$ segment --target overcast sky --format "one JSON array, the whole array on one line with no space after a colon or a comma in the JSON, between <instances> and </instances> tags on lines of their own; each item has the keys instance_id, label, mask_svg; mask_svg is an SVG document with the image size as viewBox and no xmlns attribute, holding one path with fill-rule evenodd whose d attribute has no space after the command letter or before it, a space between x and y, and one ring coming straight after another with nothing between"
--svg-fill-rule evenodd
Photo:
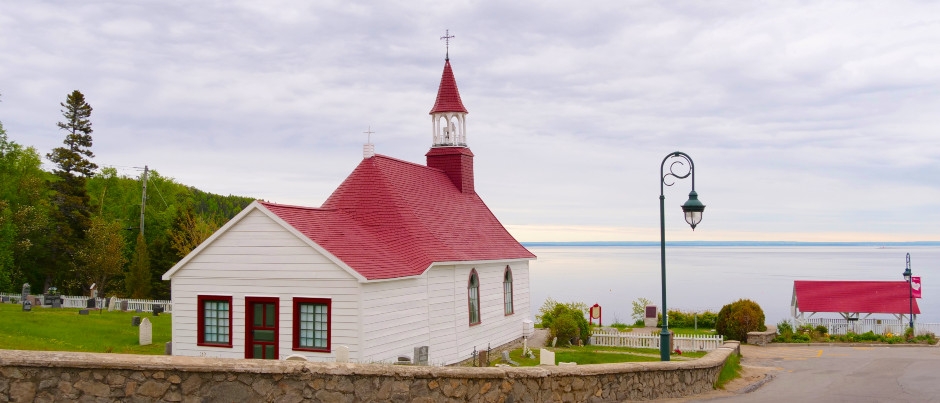
<instances>
[{"instance_id":1,"label":"overcast sky","mask_svg":"<svg viewBox=\"0 0 940 403\"><path fill-rule=\"evenodd\" d=\"M181 183L215 193L248 196L280 203L319 206L360 161L368 127L377 153L422 164L432 141L430 116L444 62L444 31L451 30L450 58L464 104L468 108L467 141L474 154L477 193L520 241L624 240L657 241L659 236L659 164L670 151L683 150L695 160L695 187L706 206L703 222L693 233L684 222L680 208L692 186L687 178L666 190L668 240L897 241L940 240L940 2L803 2L521 1L409 1L366 4L344 1L173 1L0 2L0 118L11 140L34 147L43 155L62 143L60 102L74 89L82 91L93 108L94 162L133 177L144 164Z\"/></svg>"}]
</instances>

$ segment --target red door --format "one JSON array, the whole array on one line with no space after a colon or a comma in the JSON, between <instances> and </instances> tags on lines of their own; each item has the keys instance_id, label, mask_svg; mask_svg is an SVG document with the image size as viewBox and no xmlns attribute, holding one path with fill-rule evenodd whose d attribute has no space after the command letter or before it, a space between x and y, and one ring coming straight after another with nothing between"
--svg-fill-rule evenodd
<instances>
[{"instance_id":1,"label":"red door","mask_svg":"<svg viewBox=\"0 0 940 403\"><path fill-rule=\"evenodd\" d=\"M246 297L246 345L245 358L272 359L278 359L278 298Z\"/></svg>"}]
</instances>

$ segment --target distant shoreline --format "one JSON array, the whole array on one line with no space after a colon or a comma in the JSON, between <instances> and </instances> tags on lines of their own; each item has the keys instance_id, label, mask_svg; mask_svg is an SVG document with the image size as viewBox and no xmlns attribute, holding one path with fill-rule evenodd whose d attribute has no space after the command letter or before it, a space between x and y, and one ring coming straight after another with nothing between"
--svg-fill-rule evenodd
<instances>
[{"instance_id":1,"label":"distant shoreline","mask_svg":"<svg viewBox=\"0 0 940 403\"><path fill-rule=\"evenodd\" d=\"M786 241L667 241L667 246L678 247L782 247L788 246L803 247L815 247L851 246L880 248L907 247L940 247L940 241L887 242L808 242ZM598 242L519 242L526 247L642 247L661 246L659 241L600 241Z\"/></svg>"}]
</instances>

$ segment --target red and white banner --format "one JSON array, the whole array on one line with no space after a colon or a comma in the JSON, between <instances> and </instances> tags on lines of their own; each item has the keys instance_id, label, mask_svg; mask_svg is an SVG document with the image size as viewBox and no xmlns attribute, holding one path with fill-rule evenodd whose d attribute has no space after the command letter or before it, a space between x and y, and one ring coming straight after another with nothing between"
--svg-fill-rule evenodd
<instances>
[{"instance_id":1,"label":"red and white banner","mask_svg":"<svg viewBox=\"0 0 940 403\"><path fill-rule=\"evenodd\" d=\"M913 298L921 298L922 293L921 282L921 278L919 277L911 277L911 284L912 294Z\"/></svg>"}]
</instances>

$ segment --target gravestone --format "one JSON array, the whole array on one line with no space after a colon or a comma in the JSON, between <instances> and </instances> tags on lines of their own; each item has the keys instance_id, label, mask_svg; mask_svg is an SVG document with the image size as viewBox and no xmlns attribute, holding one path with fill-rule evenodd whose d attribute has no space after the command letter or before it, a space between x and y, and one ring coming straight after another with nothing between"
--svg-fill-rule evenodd
<instances>
[{"instance_id":1,"label":"gravestone","mask_svg":"<svg viewBox=\"0 0 940 403\"><path fill-rule=\"evenodd\" d=\"M110 299L106 298L103 298L103 304L104 304L103 308L110 308L109 303L110 303Z\"/></svg>"},{"instance_id":2,"label":"gravestone","mask_svg":"<svg viewBox=\"0 0 940 403\"><path fill-rule=\"evenodd\" d=\"M30 301L28 300L24 300L23 302L23 306L22 310L25 311L31 311L32 305Z\"/></svg>"},{"instance_id":3,"label":"gravestone","mask_svg":"<svg viewBox=\"0 0 940 403\"><path fill-rule=\"evenodd\" d=\"M139 326L141 323L141 317L139 316L133 316L132 319L132 326Z\"/></svg>"},{"instance_id":4,"label":"gravestone","mask_svg":"<svg viewBox=\"0 0 940 403\"><path fill-rule=\"evenodd\" d=\"M481 349L478 354L478 361L477 366L482 367L489 367L488 352L487 350L483 350Z\"/></svg>"},{"instance_id":5,"label":"gravestone","mask_svg":"<svg viewBox=\"0 0 940 403\"><path fill-rule=\"evenodd\" d=\"M394 365L411 365L411 358L407 356L403 355L399 355L401 356L398 356L397 361Z\"/></svg>"},{"instance_id":6,"label":"gravestone","mask_svg":"<svg viewBox=\"0 0 940 403\"><path fill-rule=\"evenodd\" d=\"M502 351L502 358L503 362L512 366L517 366L519 365L516 361L511 360L509 351Z\"/></svg>"},{"instance_id":7,"label":"gravestone","mask_svg":"<svg viewBox=\"0 0 940 403\"><path fill-rule=\"evenodd\" d=\"M167 342L165 345L165 355L172 355L172 342Z\"/></svg>"},{"instance_id":8,"label":"gravestone","mask_svg":"<svg viewBox=\"0 0 940 403\"><path fill-rule=\"evenodd\" d=\"M139 345L148 345L152 344L152 325L148 318L143 318L140 324L139 329Z\"/></svg>"},{"instance_id":9,"label":"gravestone","mask_svg":"<svg viewBox=\"0 0 940 403\"><path fill-rule=\"evenodd\" d=\"M89 314L89 310L87 309L83 309L79 311L79 315L87 315Z\"/></svg>"},{"instance_id":10,"label":"gravestone","mask_svg":"<svg viewBox=\"0 0 940 403\"><path fill-rule=\"evenodd\" d=\"M153 316L159 316L160 313L164 312L164 310L163 305L153 305L152 310L152 311Z\"/></svg>"},{"instance_id":11,"label":"gravestone","mask_svg":"<svg viewBox=\"0 0 940 403\"><path fill-rule=\"evenodd\" d=\"M555 359L555 352L544 349L540 349L540 365L556 366Z\"/></svg>"},{"instance_id":12,"label":"gravestone","mask_svg":"<svg viewBox=\"0 0 940 403\"><path fill-rule=\"evenodd\" d=\"M6 303L10 301L10 298L6 296L0 296L0 302L5 303Z\"/></svg>"},{"instance_id":13,"label":"gravestone","mask_svg":"<svg viewBox=\"0 0 940 403\"><path fill-rule=\"evenodd\" d=\"M349 347L344 345L340 345L335 348L336 363L349 363Z\"/></svg>"},{"instance_id":14,"label":"gravestone","mask_svg":"<svg viewBox=\"0 0 940 403\"><path fill-rule=\"evenodd\" d=\"M292 354L285 358L285 360L290 361L308 361L308 360L305 356L298 354Z\"/></svg>"},{"instance_id":15,"label":"gravestone","mask_svg":"<svg viewBox=\"0 0 940 403\"><path fill-rule=\"evenodd\" d=\"M109 312L117 309L117 304L118 304L117 300L115 296L112 296L110 299L108 304L107 304Z\"/></svg>"},{"instance_id":16,"label":"gravestone","mask_svg":"<svg viewBox=\"0 0 940 403\"><path fill-rule=\"evenodd\" d=\"M429 346L420 346L414 348L414 357L415 365L419 365L428 366L428 354Z\"/></svg>"},{"instance_id":17,"label":"gravestone","mask_svg":"<svg viewBox=\"0 0 940 403\"><path fill-rule=\"evenodd\" d=\"M135 309L135 313L142 313L143 311L142 309L138 308L139 309Z\"/></svg>"},{"instance_id":18,"label":"gravestone","mask_svg":"<svg viewBox=\"0 0 940 403\"><path fill-rule=\"evenodd\" d=\"M129 302L127 301L122 301L120 302L121 306L121 310L122 312L126 312L128 309Z\"/></svg>"},{"instance_id":19,"label":"gravestone","mask_svg":"<svg viewBox=\"0 0 940 403\"><path fill-rule=\"evenodd\" d=\"M95 298L89 298L86 302L86 308L92 309L96 307L96 303Z\"/></svg>"},{"instance_id":20,"label":"gravestone","mask_svg":"<svg viewBox=\"0 0 940 403\"><path fill-rule=\"evenodd\" d=\"M61 308L62 306L63 299L59 296L56 296L52 301L52 307L55 308Z\"/></svg>"},{"instance_id":21,"label":"gravestone","mask_svg":"<svg viewBox=\"0 0 940 403\"><path fill-rule=\"evenodd\" d=\"M557 341L557 337L552 338L551 347L555 348Z\"/></svg>"},{"instance_id":22,"label":"gravestone","mask_svg":"<svg viewBox=\"0 0 940 403\"><path fill-rule=\"evenodd\" d=\"M22 288L21 301L27 301L27 299L31 291L31 288L29 283L24 283Z\"/></svg>"}]
</instances>

